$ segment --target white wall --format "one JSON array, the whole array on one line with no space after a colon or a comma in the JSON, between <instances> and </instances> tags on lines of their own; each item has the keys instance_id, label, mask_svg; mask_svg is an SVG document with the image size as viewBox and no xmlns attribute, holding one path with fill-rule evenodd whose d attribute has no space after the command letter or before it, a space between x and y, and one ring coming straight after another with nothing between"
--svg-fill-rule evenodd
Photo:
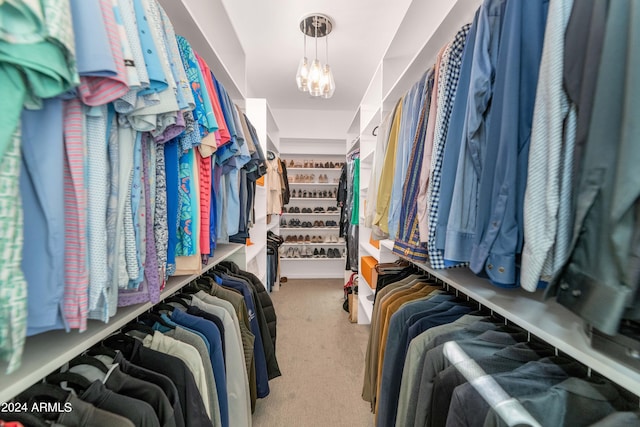
<instances>
[{"instance_id":1,"label":"white wall","mask_svg":"<svg viewBox=\"0 0 640 427\"><path fill-rule=\"evenodd\" d=\"M354 112L347 110L305 110L283 109L273 109L272 112L279 128L281 138L325 139L340 140L344 141L345 135L353 117Z\"/></svg>"}]
</instances>

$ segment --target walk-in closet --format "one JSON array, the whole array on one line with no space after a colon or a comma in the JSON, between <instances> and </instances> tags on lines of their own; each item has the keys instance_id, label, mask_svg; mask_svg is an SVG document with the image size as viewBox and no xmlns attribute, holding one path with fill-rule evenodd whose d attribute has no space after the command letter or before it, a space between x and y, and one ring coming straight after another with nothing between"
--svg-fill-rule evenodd
<instances>
[{"instance_id":1,"label":"walk-in closet","mask_svg":"<svg viewBox=\"0 0 640 427\"><path fill-rule=\"evenodd\" d=\"M639 141L640 4L635 0L353 0L349 1L155 0L0 0L0 427L459 427L463 426L640 427L640 208Z\"/></svg>"}]
</instances>

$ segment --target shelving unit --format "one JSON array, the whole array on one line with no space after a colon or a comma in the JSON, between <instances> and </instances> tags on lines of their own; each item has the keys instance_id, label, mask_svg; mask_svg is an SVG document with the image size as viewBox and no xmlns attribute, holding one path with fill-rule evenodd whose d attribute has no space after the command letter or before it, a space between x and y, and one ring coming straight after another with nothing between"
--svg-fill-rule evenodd
<instances>
[{"instance_id":1,"label":"shelving unit","mask_svg":"<svg viewBox=\"0 0 640 427\"><path fill-rule=\"evenodd\" d=\"M223 0L212 0L205 2L198 0L158 0L171 20L176 33L185 37L211 68L216 78L224 87L234 102L242 108L246 108L246 56L226 9ZM89 320L87 330L82 333L76 332L52 331L27 338L20 369L10 375L5 375L6 365L0 362L0 402L7 401L61 366L66 362L120 329L137 316L151 308L151 302L119 308L107 324L94 320ZM161 300L166 298L223 260L233 260L240 268L246 269L251 260L260 258L262 250L252 246L248 248L240 244L218 244L214 254L198 274L170 277L161 293ZM259 188L256 193L256 217L262 221L264 217L261 198L266 193ZM265 225L257 224L251 231L252 240L259 242L266 231ZM247 113L256 129L265 128L249 106ZM259 134L260 142L266 146L268 139L265 133ZM264 271L258 271L259 277L264 277Z\"/></svg>"},{"instance_id":2,"label":"shelving unit","mask_svg":"<svg viewBox=\"0 0 640 427\"><path fill-rule=\"evenodd\" d=\"M121 328L139 315L151 309L154 304L146 303L120 308L107 324L94 320L89 320L87 330L82 333L75 331L68 333L62 330L53 331L27 338L20 369L10 375L0 375L0 402L5 402L57 369L69 360L80 354L90 347L98 343ZM199 276L212 268L223 260L230 260L242 267L246 265L246 259L245 246L238 244L226 244L217 246L214 256L202 270L200 274L170 277L160 295L161 300L170 296ZM5 371L6 366L0 365L0 370Z\"/></svg>"},{"instance_id":3,"label":"shelving unit","mask_svg":"<svg viewBox=\"0 0 640 427\"><path fill-rule=\"evenodd\" d=\"M267 223L268 183L268 177L264 176L264 186L257 186L255 202L255 224L250 231L250 239L253 244L247 247L248 269L259 278L266 277L267 265L267 250L266 243L268 230L278 234L280 220L278 215L272 215L269 223ZM279 155L279 130L266 99L260 98L250 98L245 101L245 111L254 126L263 151L266 156L267 150ZM275 290L279 289L279 284L275 283L271 289Z\"/></svg>"},{"instance_id":4,"label":"shelving unit","mask_svg":"<svg viewBox=\"0 0 640 427\"><path fill-rule=\"evenodd\" d=\"M447 0L435 3L413 0L400 26L371 81L358 109L355 113L346 136L346 146L349 150L354 140L358 137L361 156L361 207L366 196L371 168L375 161L375 138L372 131L394 107L397 101L423 74L434 62L440 48L453 38L462 25L472 21L475 12L480 4L481 0ZM438 280L465 295L561 351L640 397L640 371L615 360L591 348L583 320L553 300L545 300L541 292L529 293L519 289L505 289L494 286L487 280L479 277L466 268L435 270L428 264L415 264ZM379 251L369 243L370 229L364 226L361 215L359 250L361 256L370 255L382 263L395 261L398 257L392 252L394 244L393 240L381 240ZM360 275L358 323L371 323L372 299L375 293Z\"/></svg>"},{"instance_id":5,"label":"shelving unit","mask_svg":"<svg viewBox=\"0 0 640 427\"><path fill-rule=\"evenodd\" d=\"M291 160L296 165L304 165L305 161L315 164L344 162L344 158L340 155L334 156L310 154L304 154L311 151L316 153L321 150L310 150L308 145L305 150L295 152L290 148L288 153L282 155L286 159L289 184L291 191L332 191L337 189L341 171L339 167L330 168L291 167ZM322 243L286 242L281 249L281 257L282 265L281 274L290 278L338 278L343 276L344 264L344 258L294 258L285 256L291 248L335 248L342 252L345 243ZM334 194L330 197L291 197L287 207L311 208L322 207L326 212L297 213L287 212L282 214L287 222L295 218L308 222L332 220L339 224L340 211L332 212L327 212L327 208L331 206L338 206ZM299 227L281 226L280 231L281 235L285 238L291 235L303 235L338 236L339 227ZM301 182L301 176L313 176L315 182ZM326 175L328 182L318 182L320 175Z\"/></svg>"}]
</instances>

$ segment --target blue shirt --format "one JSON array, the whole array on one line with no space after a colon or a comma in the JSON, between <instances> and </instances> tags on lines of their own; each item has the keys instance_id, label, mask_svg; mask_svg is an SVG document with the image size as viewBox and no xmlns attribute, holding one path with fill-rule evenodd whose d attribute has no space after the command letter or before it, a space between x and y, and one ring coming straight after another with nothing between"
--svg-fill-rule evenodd
<instances>
[{"instance_id":1,"label":"blue shirt","mask_svg":"<svg viewBox=\"0 0 640 427\"><path fill-rule=\"evenodd\" d=\"M188 314L176 309L171 313L171 320L178 324L197 331L204 335L211 345L210 359L214 374L216 388L218 395L218 400L222 425L225 427L229 427L229 415L225 367L222 346L222 340L220 332L214 323L210 321Z\"/></svg>"},{"instance_id":2,"label":"blue shirt","mask_svg":"<svg viewBox=\"0 0 640 427\"><path fill-rule=\"evenodd\" d=\"M73 26L76 55L77 67L79 75L84 76L98 76L102 77L115 76L117 71L105 25L102 16L101 6L99 0L71 0L70 3Z\"/></svg>"},{"instance_id":3,"label":"blue shirt","mask_svg":"<svg viewBox=\"0 0 640 427\"><path fill-rule=\"evenodd\" d=\"M435 250L443 254L445 247L447 225L452 202L457 167L464 127L467 102L468 100L469 86L478 21L474 20L468 34L462 58L459 79L446 137L442 165L440 184L439 204L435 234ZM458 265L460 263L452 263L445 260L444 264L446 267Z\"/></svg>"},{"instance_id":4,"label":"blue shirt","mask_svg":"<svg viewBox=\"0 0 640 427\"><path fill-rule=\"evenodd\" d=\"M479 183L483 167L487 141L487 123L490 119L491 112L495 71L500 44L500 35L506 0L485 0L479 11L477 31L472 62L465 122L461 143L452 202L447 225L444 259L454 262L469 262L476 225Z\"/></svg>"},{"instance_id":5,"label":"blue shirt","mask_svg":"<svg viewBox=\"0 0 640 427\"><path fill-rule=\"evenodd\" d=\"M476 237L470 267L476 273L486 273L494 284L508 287L517 286L516 255L522 252L523 236L523 208L527 174L528 154L536 92L549 0L535 0L524 2L508 2L505 12L505 24L502 34L501 48L496 73L496 90L493 107L494 120L490 123L486 162L481 181Z\"/></svg>"},{"instance_id":6,"label":"blue shirt","mask_svg":"<svg viewBox=\"0 0 640 427\"><path fill-rule=\"evenodd\" d=\"M149 88L143 89L137 94L143 95L160 92L165 90L169 87L167 78L170 76L165 76L160 60L159 52L160 47L155 45L149 24L145 14L145 10L141 0L133 0L140 41L150 82Z\"/></svg>"},{"instance_id":7,"label":"blue shirt","mask_svg":"<svg viewBox=\"0 0 640 427\"><path fill-rule=\"evenodd\" d=\"M402 203L403 188L415 136L415 130L412 134L413 121L417 122L422 96L424 89L425 79L421 78L411 89L404 99L403 104L402 114L396 151L395 164L388 219L389 239L395 239L398 235L399 220Z\"/></svg>"},{"instance_id":8,"label":"blue shirt","mask_svg":"<svg viewBox=\"0 0 640 427\"><path fill-rule=\"evenodd\" d=\"M63 118L63 108L61 99L48 99L44 101L44 108L40 110L22 110L22 161L19 179L20 193L23 205L24 227L24 241L21 267L28 285L27 312L27 335L32 335L55 329L68 328L62 317L62 309L65 284L65 225L63 165L64 165Z\"/></svg>"}]
</instances>

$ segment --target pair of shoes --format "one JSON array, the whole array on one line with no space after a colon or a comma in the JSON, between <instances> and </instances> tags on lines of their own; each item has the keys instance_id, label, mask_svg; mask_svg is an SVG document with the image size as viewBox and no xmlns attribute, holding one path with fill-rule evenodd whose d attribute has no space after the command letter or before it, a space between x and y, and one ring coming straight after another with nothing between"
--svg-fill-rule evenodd
<instances>
[{"instance_id":1,"label":"pair of shoes","mask_svg":"<svg viewBox=\"0 0 640 427\"><path fill-rule=\"evenodd\" d=\"M312 236L311 239L310 243L314 243L318 244L320 243L324 243L324 238L321 236Z\"/></svg>"},{"instance_id":2,"label":"pair of shoes","mask_svg":"<svg viewBox=\"0 0 640 427\"><path fill-rule=\"evenodd\" d=\"M314 255L313 254L310 248L306 247L308 248L302 248L300 249L300 253L302 258L310 258Z\"/></svg>"},{"instance_id":3,"label":"pair of shoes","mask_svg":"<svg viewBox=\"0 0 640 427\"><path fill-rule=\"evenodd\" d=\"M326 243L338 243L338 237L334 235L330 235L325 239Z\"/></svg>"},{"instance_id":4,"label":"pair of shoes","mask_svg":"<svg viewBox=\"0 0 640 427\"><path fill-rule=\"evenodd\" d=\"M312 213L312 212L311 208L302 208L301 211L301 213Z\"/></svg>"},{"instance_id":5,"label":"pair of shoes","mask_svg":"<svg viewBox=\"0 0 640 427\"><path fill-rule=\"evenodd\" d=\"M313 252L313 257L316 258L326 258L327 256L326 252L324 248L318 249L319 248L315 248Z\"/></svg>"},{"instance_id":6,"label":"pair of shoes","mask_svg":"<svg viewBox=\"0 0 640 427\"><path fill-rule=\"evenodd\" d=\"M325 213L324 208L320 207L316 207L313 209L313 213Z\"/></svg>"},{"instance_id":7,"label":"pair of shoes","mask_svg":"<svg viewBox=\"0 0 640 427\"><path fill-rule=\"evenodd\" d=\"M296 228L301 226L300 221L300 220L295 218L290 220L289 221L289 227Z\"/></svg>"},{"instance_id":8,"label":"pair of shoes","mask_svg":"<svg viewBox=\"0 0 640 427\"><path fill-rule=\"evenodd\" d=\"M328 183L328 176L325 174L320 174L318 178L318 182L321 183Z\"/></svg>"},{"instance_id":9,"label":"pair of shoes","mask_svg":"<svg viewBox=\"0 0 640 427\"><path fill-rule=\"evenodd\" d=\"M325 225L324 221L314 221L313 226L313 227L317 227L324 228L325 226Z\"/></svg>"},{"instance_id":10,"label":"pair of shoes","mask_svg":"<svg viewBox=\"0 0 640 427\"><path fill-rule=\"evenodd\" d=\"M285 218L283 217L281 217L280 220L280 226L281 228L285 228L287 227L287 223Z\"/></svg>"},{"instance_id":11,"label":"pair of shoes","mask_svg":"<svg viewBox=\"0 0 640 427\"><path fill-rule=\"evenodd\" d=\"M341 258L340 254L339 249L329 248L327 252L328 259L329 258Z\"/></svg>"},{"instance_id":12,"label":"pair of shoes","mask_svg":"<svg viewBox=\"0 0 640 427\"><path fill-rule=\"evenodd\" d=\"M332 207L328 207L327 210L329 212L337 212L338 208L334 206L330 206Z\"/></svg>"},{"instance_id":13,"label":"pair of shoes","mask_svg":"<svg viewBox=\"0 0 640 427\"><path fill-rule=\"evenodd\" d=\"M300 226L303 228L312 228L313 226L311 222L305 221L303 222L302 222Z\"/></svg>"},{"instance_id":14,"label":"pair of shoes","mask_svg":"<svg viewBox=\"0 0 640 427\"><path fill-rule=\"evenodd\" d=\"M326 227L337 227L337 222L332 220L328 220L330 221L326 221Z\"/></svg>"}]
</instances>

